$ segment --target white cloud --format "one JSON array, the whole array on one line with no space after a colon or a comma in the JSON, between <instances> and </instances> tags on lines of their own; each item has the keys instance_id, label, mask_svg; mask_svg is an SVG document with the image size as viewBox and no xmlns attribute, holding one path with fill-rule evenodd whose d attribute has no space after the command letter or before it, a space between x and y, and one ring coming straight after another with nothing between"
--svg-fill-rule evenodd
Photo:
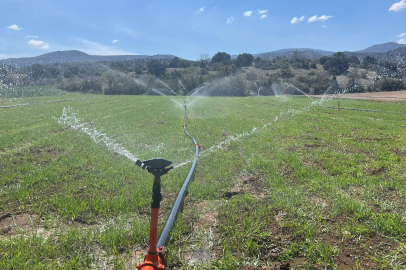
<instances>
[{"instance_id":1,"label":"white cloud","mask_svg":"<svg viewBox=\"0 0 406 270\"><path fill-rule=\"evenodd\" d=\"M253 11L247 11L242 14L247 17L251 16L252 12Z\"/></svg>"},{"instance_id":2,"label":"white cloud","mask_svg":"<svg viewBox=\"0 0 406 270\"><path fill-rule=\"evenodd\" d=\"M295 24L299 22L303 22L305 18L305 16L303 16L300 18L295 17L291 20L291 24Z\"/></svg>"},{"instance_id":3,"label":"white cloud","mask_svg":"<svg viewBox=\"0 0 406 270\"><path fill-rule=\"evenodd\" d=\"M136 53L126 52L119 49L113 48L107 45L101 44L97 42L90 41L83 39L76 39L79 41L84 45L84 48L82 48L78 49L92 55L133 55Z\"/></svg>"},{"instance_id":4,"label":"white cloud","mask_svg":"<svg viewBox=\"0 0 406 270\"><path fill-rule=\"evenodd\" d=\"M389 11L399 12L400 11L406 8L406 4L405 0L401 0L400 2L397 2L392 5L389 9Z\"/></svg>"},{"instance_id":5,"label":"white cloud","mask_svg":"<svg viewBox=\"0 0 406 270\"><path fill-rule=\"evenodd\" d=\"M227 24L229 24L233 23L234 19L233 17L229 17L227 20Z\"/></svg>"},{"instance_id":6,"label":"white cloud","mask_svg":"<svg viewBox=\"0 0 406 270\"><path fill-rule=\"evenodd\" d=\"M260 18L261 19L263 19L267 17L267 14L263 14Z\"/></svg>"},{"instance_id":7,"label":"white cloud","mask_svg":"<svg viewBox=\"0 0 406 270\"><path fill-rule=\"evenodd\" d=\"M316 15L314 16L313 16L310 18L308 20L309 23L319 21L325 22L324 21L328 20L334 16L329 16L323 15L319 17Z\"/></svg>"},{"instance_id":8,"label":"white cloud","mask_svg":"<svg viewBox=\"0 0 406 270\"><path fill-rule=\"evenodd\" d=\"M258 13L260 14L264 14L267 13L268 10L262 10L258 9Z\"/></svg>"},{"instance_id":9,"label":"white cloud","mask_svg":"<svg viewBox=\"0 0 406 270\"><path fill-rule=\"evenodd\" d=\"M1 54L0 55L0 59L4 59L9 58L7 55Z\"/></svg>"},{"instance_id":10,"label":"white cloud","mask_svg":"<svg viewBox=\"0 0 406 270\"><path fill-rule=\"evenodd\" d=\"M115 39L115 40L112 41L112 43L117 43L119 41Z\"/></svg>"},{"instance_id":11,"label":"white cloud","mask_svg":"<svg viewBox=\"0 0 406 270\"><path fill-rule=\"evenodd\" d=\"M403 37L406 37L406 33L402 33L402 34L396 36L401 38Z\"/></svg>"},{"instance_id":12,"label":"white cloud","mask_svg":"<svg viewBox=\"0 0 406 270\"><path fill-rule=\"evenodd\" d=\"M396 42L399 44L406 44L406 39L401 39Z\"/></svg>"},{"instance_id":13,"label":"white cloud","mask_svg":"<svg viewBox=\"0 0 406 270\"><path fill-rule=\"evenodd\" d=\"M323 25L320 26L323 28L327 28L327 26Z\"/></svg>"},{"instance_id":14,"label":"white cloud","mask_svg":"<svg viewBox=\"0 0 406 270\"><path fill-rule=\"evenodd\" d=\"M25 38L38 38L38 36L36 35L29 35L25 36Z\"/></svg>"},{"instance_id":15,"label":"white cloud","mask_svg":"<svg viewBox=\"0 0 406 270\"><path fill-rule=\"evenodd\" d=\"M47 49L49 48L49 44L43 41L37 40L32 39L32 40L29 41L28 44L33 46L34 47L43 49Z\"/></svg>"},{"instance_id":16,"label":"white cloud","mask_svg":"<svg viewBox=\"0 0 406 270\"><path fill-rule=\"evenodd\" d=\"M330 16L323 15L317 19L323 22L327 20L328 20L334 16Z\"/></svg>"},{"instance_id":17,"label":"white cloud","mask_svg":"<svg viewBox=\"0 0 406 270\"><path fill-rule=\"evenodd\" d=\"M203 7L202 7L195 12L200 13L204 11L205 7L204 5Z\"/></svg>"},{"instance_id":18,"label":"white cloud","mask_svg":"<svg viewBox=\"0 0 406 270\"><path fill-rule=\"evenodd\" d=\"M9 29L17 31L22 29L22 27L17 26L19 25L14 24L13 25L6 27Z\"/></svg>"}]
</instances>

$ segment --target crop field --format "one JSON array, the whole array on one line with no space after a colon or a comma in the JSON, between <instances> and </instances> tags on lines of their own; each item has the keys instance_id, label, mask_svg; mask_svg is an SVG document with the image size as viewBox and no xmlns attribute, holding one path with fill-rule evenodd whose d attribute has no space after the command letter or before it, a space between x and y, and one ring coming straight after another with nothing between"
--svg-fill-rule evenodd
<instances>
[{"instance_id":1,"label":"crop field","mask_svg":"<svg viewBox=\"0 0 406 270\"><path fill-rule=\"evenodd\" d=\"M336 110L338 100L322 100L301 96L267 97L191 97L186 101L188 113L187 131L200 143L200 154L195 173L180 213L169 237L167 260L169 269L406 269L406 124L405 103L340 99L341 111ZM183 132L183 97L149 96L118 96L71 94L48 89L46 96L0 97L0 135L0 269L133 269L142 259L148 244L152 176L134 165L135 157L143 160L159 157L173 161L175 168L162 178L162 195L159 228L162 228L191 165L195 153L193 143ZM376 111L356 111L345 108L354 108Z\"/></svg>"}]
</instances>

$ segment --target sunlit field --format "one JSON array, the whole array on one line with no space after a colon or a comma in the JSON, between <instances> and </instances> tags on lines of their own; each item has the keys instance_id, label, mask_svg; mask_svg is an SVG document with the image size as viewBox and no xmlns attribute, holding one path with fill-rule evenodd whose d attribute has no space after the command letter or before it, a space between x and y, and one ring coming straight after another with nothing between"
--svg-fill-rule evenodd
<instances>
[{"instance_id":1,"label":"sunlit field","mask_svg":"<svg viewBox=\"0 0 406 270\"><path fill-rule=\"evenodd\" d=\"M269 269L404 269L406 264L406 126L405 103L352 100L340 100L341 110L337 110L338 101L302 96L271 96L267 97L189 97L187 130L200 144L200 154L195 173L182 209L169 237L167 262L169 269L254 269L261 267ZM133 269L142 259L148 244L152 176L134 165L134 158L143 160L159 157L173 161L175 168L169 174L162 177L163 187L159 227L162 228L191 165L195 152L193 142L183 132L184 98L176 96L120 96L69 94L49 87L40 95L21 94L32 90L16 89L15 94L2 92L0 99L0 269Z\"/></svg>"}]
</instances>

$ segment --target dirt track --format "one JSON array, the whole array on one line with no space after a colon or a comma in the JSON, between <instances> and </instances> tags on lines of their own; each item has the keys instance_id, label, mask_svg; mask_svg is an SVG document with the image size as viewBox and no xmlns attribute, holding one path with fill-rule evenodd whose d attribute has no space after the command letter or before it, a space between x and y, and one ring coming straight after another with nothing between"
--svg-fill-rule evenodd
<instances>
[{"instance_id":1,"label":"dirt track","mask_svg":"<svg viewBox=\"0 0 406 270\"><path fill-rule=\"evenodd\" d=\"M325 95L329 97L340 98L357 99L372 100L383 101L406 102L406 90L401 90L403 91L384 92L380 92L360 93L343 94ZM321 95L317 95L316 97L321 97Z\"/></svg>"}]
</instances>

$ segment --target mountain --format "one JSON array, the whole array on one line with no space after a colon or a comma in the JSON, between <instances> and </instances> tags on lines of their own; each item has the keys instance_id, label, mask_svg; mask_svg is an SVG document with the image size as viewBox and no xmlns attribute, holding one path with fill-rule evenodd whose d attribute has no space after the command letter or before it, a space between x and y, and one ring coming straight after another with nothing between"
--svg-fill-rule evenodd
<instances>
[{"instance_id":1,"label":"mountain","mask_svg":"<svg viewBox=\"0 0 406 270\"><path fill-rule=\"evenodd\" d=\"M42 65L60 63L86 62L107 61L132 60L135 59L172 59L176 56L170 55L155 55L151 56L143 55L118 55L106 56L90 55L80 51L74 50L70 50L68 51L58 51L49 53L34 57L18 58L12 58L8 59L0 60L0 65L2 64L19 67L28 66L35 64L40 64Z\"/></svg>"},{"instance_id":2,"label":"mountain","mask_svg":"<svg viewBox=\"0 0 406 270\"><path fill-rule=\"evenodd\" d=\"M297 51L295 50L302 52L309 51L313 51L319 53L323 55L331 55L335 53L335 52L330 51L326 51L317 49L307 48L290 48L286 49L283 49L275 51L272 51L272 53L283 53Z\"/></svg>"},{"instance_id":3,"label":"mountain","mask_svg":"<svg viewBox=\"0 0 406 270\"><path fill-rule=\"evenodd\" d=\"M396 49L381 53L373 52L368 53L352 52L345 52L343 53L347 56L355 56L359 58L362 62L365 57L370 56L376 58L378 62L382 62L387 61L397 63L401 65L406 65L406 46L404 47L400 47Z\"/></svg>"},{"instance_id":4,"label":"mountain","mask_svg":"<svg viewBox=\"0 0 406 270\"><path fill-rule=\"evenodd\" d=\"M385 53L389 51L404 47L406 47L406 44L399 44L395 42L390 42L386 43L374 45L363 50L357 51L355 52L360 53Z\"/></svg>"}]
</instances>

